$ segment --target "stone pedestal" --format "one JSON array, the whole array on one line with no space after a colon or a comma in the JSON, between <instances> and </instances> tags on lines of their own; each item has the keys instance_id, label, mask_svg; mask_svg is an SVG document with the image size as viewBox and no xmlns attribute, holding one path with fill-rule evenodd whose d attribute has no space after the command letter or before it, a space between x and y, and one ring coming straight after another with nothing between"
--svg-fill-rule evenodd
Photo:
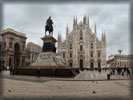
<instances>
[{"instance_id":1,"label":"stone pedestal","mask_svg":"<svg viewBox=\"0 0 133 100\"><path fill-rule=\"evenodd\" d=\"M42 51L45 52L54 52L55 54L56 50L55 43L58 41L53 37L49 35L50 36L45 36L42 38L41 39L43 40L43 44Z\"/></svg>"}]
</instances>

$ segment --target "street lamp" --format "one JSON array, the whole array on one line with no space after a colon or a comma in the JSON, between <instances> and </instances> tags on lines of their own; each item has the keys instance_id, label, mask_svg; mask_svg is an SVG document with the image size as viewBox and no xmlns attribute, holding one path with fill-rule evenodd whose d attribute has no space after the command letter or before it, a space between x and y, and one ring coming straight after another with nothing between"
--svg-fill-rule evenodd
<instances>
[{"instance_id":1,"label":"street lamp","mask_svg":"<svg viewBox=\"0 0 133 100\"><path fill-rule=\"evenodd\" d=\"M120 68L121 66L121 54L123 50L119 49L118 51L120 54Z\"/></svg>"}]
</instances>

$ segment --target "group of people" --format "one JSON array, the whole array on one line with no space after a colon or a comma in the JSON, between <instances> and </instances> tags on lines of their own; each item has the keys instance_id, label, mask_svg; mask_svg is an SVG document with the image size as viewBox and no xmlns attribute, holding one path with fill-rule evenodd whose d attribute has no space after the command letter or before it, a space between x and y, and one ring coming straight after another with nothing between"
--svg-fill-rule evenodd
<instances>
[{"instance_id":1,"label":"group of people","mask_svg":"<svg viewBox=\"0 0 133 100\"><path fill-rule=\"evenodd\" d=\"M126 75L131 77L133 74L133 68L126 67L122 68L119 67L115 68L111 68L110 71L110 75L117 75L115 74L119 75L124 76Z\"/></svg>"},{"instance_id":2,"label":"group of people","mask_svg":"<svg viewBox=\"0 0 133 100\"><path fill-rule=\"evenodd\" d=\"M14 67L10 66L9 67L10 75L13 75L14 73ZM4 67L0 67L0 75L2 71L5 70ZM8 67L9 66L5 67L8 68ZM8 70L7 68L6 70Z\"/></svg>"},{"instance_id":3,"label":"group of people","mask_svg":"<svg viewBox=\"0 0 133 100\"><path fill-rule=\"evenodd\" d=\"M100 75L103 71L104 72L110 75L110 76L114 75L118 75L130 77L133 76L133 67L128 67L120 68L122 67L118 67L114 68L94 68L88 69L86 70L97 71Z\"/></svg>"},{"instance_id":4,"label":"group of people","mask_svg":"<svg viewBox=\"0 0 133 100\"><path fill-rule=\"evenodd\" d=\"M122 68L120 67L116 67L118 68L102 68L94 69L100 73L103 71L108 73L109 75L110 73L110 76L114 75L118 75L130 77L133 76L133 68L126 67Z\"/></svg>"},{"instance_id":5,"label":"group of people","mask_svg":"<svg viewBox=\"0 0 133 100\"><path fill-rule=\"evenodd\" d=\"M40 79L40 69L38 69L40 68L36 69L36 77L39 77Z\"/></svg>"}]
</instances>

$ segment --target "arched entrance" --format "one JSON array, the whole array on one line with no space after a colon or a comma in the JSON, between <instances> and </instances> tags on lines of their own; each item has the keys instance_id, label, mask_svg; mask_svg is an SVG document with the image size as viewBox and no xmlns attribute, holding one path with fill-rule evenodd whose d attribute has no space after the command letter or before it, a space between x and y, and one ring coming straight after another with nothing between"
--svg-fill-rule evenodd
<instances>
[{"instance_id":1,"label":"arched entrance","mask_svg":"<svg viewBox=\"0 0 133 100\"><path fill-rule=\"evenodd\" d=\"M101 68L101 62L98 62L98 68Z\"/></svg>"},{"instance_id":2,"label":"arched entrance","mask_svg":"<svg viewBox=\"0 0 133 100\"><path fill-rule=\"evenodd\" d=\"M69 66L72 67L73 65L73 61L71 59L69 62Z\"/></svg>"},{"instance_id":3,"label":"arched entrance","mask_svg":"<svg viewBox=\"0 0 133 100\"><path fill-rule=\"evenodd\" d=\"M19 67L20 61L20 47L18 43L15 43L14 48L14 67Z\"/></svg>"},{"instance_id":4,"label":"arched entrance","mask_svg":"<svg viewBox=\"0 0 133 100\"><path fill-rule=\"evenodd\" d=\"M79 62L80 68L81 69L83 69L83 59L80 59L80 64Z\"/></svg>"},{"instance_id":5,"label":"arched entrance","mask_svg":"<svg viewBox=\"0 0 133 100\"><path fill-rule=\"evenodd\" d=\"M90 64L91 68L94 68L94 63L92 61Z\"/></svg>"},{"instance_id":6,"label":"arched entrance","mask_svg":"<svg viewBox=\"0 0 133 100\"><path fill-rule=\"evenodd\" d=\"M12 65L12 60L13 59L9 58L9 67L13 66Z\"/></svg>"},{"instance_id":7,"label":"arched entrance","mask_svg":"<svg viewBox=\"0 0 133 100\"><path fill-rule=\"evenodd\" d=\"M70 61L69 66L72 67L72 62L71 63Z\"/></svg>"}]
</instances>

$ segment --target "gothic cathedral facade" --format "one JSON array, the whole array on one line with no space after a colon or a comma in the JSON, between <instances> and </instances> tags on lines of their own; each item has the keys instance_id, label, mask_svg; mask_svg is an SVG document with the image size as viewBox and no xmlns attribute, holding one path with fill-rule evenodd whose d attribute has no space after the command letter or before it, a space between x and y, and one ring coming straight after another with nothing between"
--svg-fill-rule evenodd
<instances>
[{"instance_id":1,"label":"gothic cathedral facade","mask_svg":"<svg viewBox=\"0 0 133 100\"><path fill-rule=\"evenodd\" d=\"M89 24L89 18L84 17L82 22L81 20L80 23L77 23L77 18L74 18L73 21L73 29L70 33L67 25L66 32L66 38L63 42L62 39L61 34L58 34L58 53L61 54L64 59L68 65L74 68L102 68L106 67L106 36L105 32L103 33L101 39L98 39L97 34L96 27L96 23L95 25L94 32L92 32L92 31Z\"/></svg>"}]
</instances>

